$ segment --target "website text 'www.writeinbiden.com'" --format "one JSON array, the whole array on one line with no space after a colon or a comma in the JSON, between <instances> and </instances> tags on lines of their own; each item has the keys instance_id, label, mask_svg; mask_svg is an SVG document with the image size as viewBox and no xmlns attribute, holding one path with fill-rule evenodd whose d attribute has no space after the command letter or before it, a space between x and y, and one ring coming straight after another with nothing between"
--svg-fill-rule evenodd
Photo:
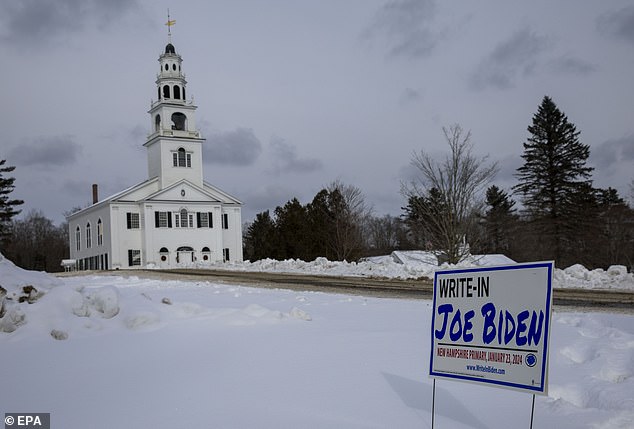
<instances>
[{"instance_id":1,"label":"website text 'www.writeinbiden.com'","mask_svg":"<svg viewBox=\"0 0 634 429\"><path fill-rule=\"evenodd\" d=\"M501 375L505 374L505 370L503 369L494 367L490 365L466 365L466 369L469 371L474 371L490 373L495 374L501 374Z\"/></svg>"}]
</instances>

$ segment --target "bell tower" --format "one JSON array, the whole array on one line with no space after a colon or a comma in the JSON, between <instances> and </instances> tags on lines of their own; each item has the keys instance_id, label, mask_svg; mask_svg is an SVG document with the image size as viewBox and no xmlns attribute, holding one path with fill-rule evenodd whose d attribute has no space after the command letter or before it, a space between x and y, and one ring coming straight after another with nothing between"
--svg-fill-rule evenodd
<instances>
[{"instance_id":1,"label":"bell tower","mask_svg":"<svg viewBox=\"0 0 634 429\"><path fill-rule=\"evenodd\" d=\"M180 180L185 179L198 186L203 187L202 154L202 144L205 140L195 126L195 112L197 108L193 103L193 98L187 101L186 94L186 87L187 83L185 75L182 71L182 59L171 42L171 26L176 22L169 20L168 14L168 43L158 60L160 69L156 79L157 91L157 101L152 101L149 111L152 131L144 145L147 149L148 161L148 174L149 178L159 177L160 189Z\"/></svg>"}]
</instances>

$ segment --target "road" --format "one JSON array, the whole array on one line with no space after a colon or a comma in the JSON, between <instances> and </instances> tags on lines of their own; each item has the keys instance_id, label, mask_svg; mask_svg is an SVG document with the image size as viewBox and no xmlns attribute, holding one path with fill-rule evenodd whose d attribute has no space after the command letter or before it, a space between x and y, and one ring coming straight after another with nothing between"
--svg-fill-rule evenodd
<instances>
[{"instance_id":1,"label":"road","mask_svg":"<svg viewBox=\"0 0 634 429\"><path fill-rule=\"evenodd\" d=\"M431 299L433 292L433 281L427 278L415 279L398 279L343 276L325 276L289 273L253 272L197 269L172 269L170 270L129 270L80 272L71 273L75 275L94 274L132 276L169 280L181 280L210 281L222 283L236 284L267 288L277 288L306 291L316 291L381 297L419 299ZM577 309L604 310L634 313L634 291L614 290L564 289L555 288L553 296L554 305L563 309ZM69 275L70 273L60 273L60 276Z\"/></svg>"}]
</instances>

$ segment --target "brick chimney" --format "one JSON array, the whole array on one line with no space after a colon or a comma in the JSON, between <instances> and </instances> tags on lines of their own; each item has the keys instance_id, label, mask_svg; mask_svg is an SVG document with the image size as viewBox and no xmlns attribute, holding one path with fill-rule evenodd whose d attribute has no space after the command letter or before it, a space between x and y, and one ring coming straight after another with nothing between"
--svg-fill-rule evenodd
<instances>
[{"instance_id":1,"label":"brick chimney","mask_svg":"<svg viewBox=\"0 0 634 429\"><path fill-rule=\"evenodd\" d=\"M98 194L98 185L96 184L92 184L92 196L93 204L95 204L99 201Z\"/></svg>"}]
</instances>

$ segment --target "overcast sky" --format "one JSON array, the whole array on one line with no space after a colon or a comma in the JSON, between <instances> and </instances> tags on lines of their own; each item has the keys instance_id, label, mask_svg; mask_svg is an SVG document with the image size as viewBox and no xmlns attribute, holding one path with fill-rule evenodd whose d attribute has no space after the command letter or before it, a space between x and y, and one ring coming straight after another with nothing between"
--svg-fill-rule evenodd
<instances>
[{"instance_id":1,"label":"overcast sky","mask_svg":"<svg viewBox=\"0 0 634 429\"><path fill-rule=\"evenodd\" d=\"M91 183L99 183L101 198L147 179L147 162L144 143L150 130L149 106L156 93L157 60L167 42L167 7L176 23L172 30L172 41L183 60L188 95L198 104L197 123L207 140L204 144L205 179L244 201L243 220L252 220L256 213L281 205L295 196L304 204L335 179L360 188L377 215L399 215L405 202L400 193L401 182L411 180L411 153L422 150L439 155L448 152L441 128L457 123L471 132L476 153L498 161L501 169L494 183L507 190L516 183L513 173L520 164L528 127L544 95L549 95L581 133L580 141L590 145L595 187L615 187L626 197L634 174L634 6L631 1L430 1L340 0L322 1L280 0L184 1L174 2L130 0L0 0L1 120L0 158L17 167L14 197L25 200L24 213L36 208L58 223L66 210L91 203Z\"/></svg>"}]
</instances>

